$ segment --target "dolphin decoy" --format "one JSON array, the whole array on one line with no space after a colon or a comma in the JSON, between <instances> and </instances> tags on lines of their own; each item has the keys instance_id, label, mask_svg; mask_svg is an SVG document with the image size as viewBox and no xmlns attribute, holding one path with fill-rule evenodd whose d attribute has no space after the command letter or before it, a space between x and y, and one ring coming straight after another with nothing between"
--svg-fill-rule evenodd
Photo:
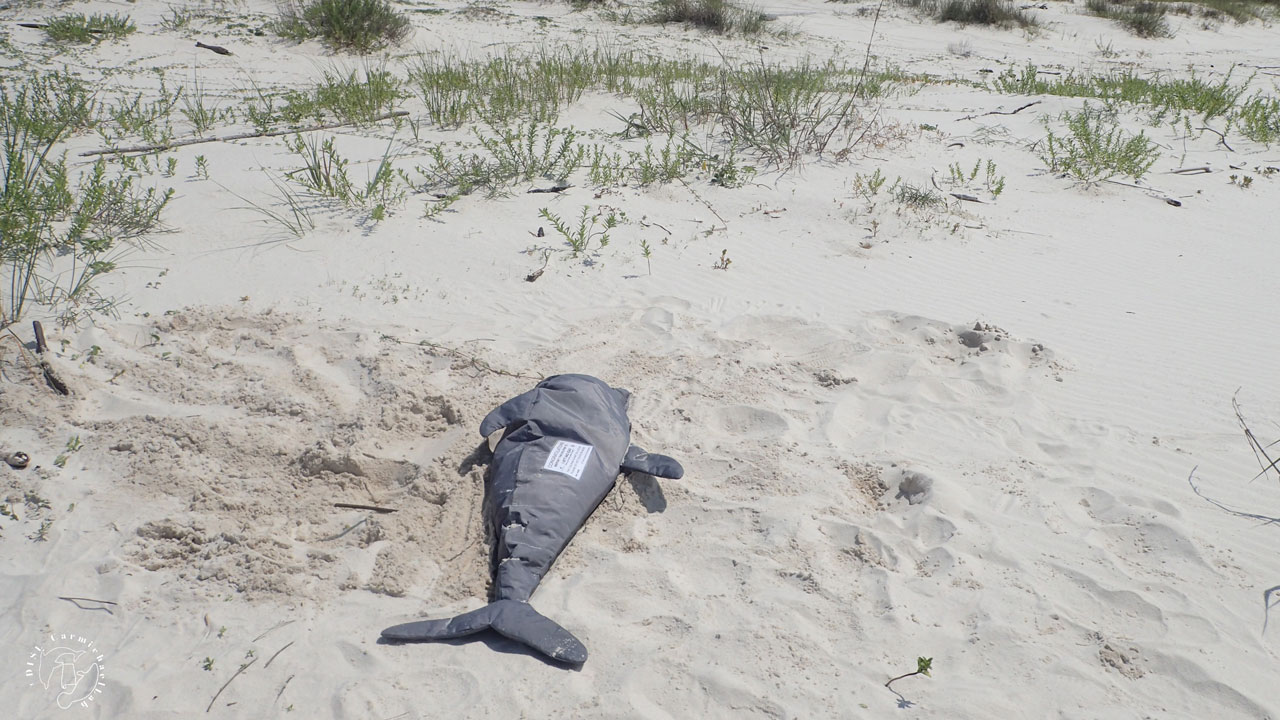
<instances>
[{"instance_id":1,"label":"dolphin decoy","mask_svg":"<svg viewBox=\"0 0 1280 720\"><path fill-rule=\"evenodd\" d=\"M613 487L620 472L637 472L677 480L684 474L680 463L667 456L648 453L630 444L630 422L626 413L630 393L588 375L566 374L546 378L529 391L507 401L489 413L480 425L481 435L491 438L502 432L495 446L486 484L484 512L494 539L490 565L493 574L492 603L451 619L417 621L383 629L384 639L404 642L449 640L491 629L560 662L579 665L587 659L587 649L574 635L530 607L528 600L563 549Z\"/></svg>"}]
</instances>

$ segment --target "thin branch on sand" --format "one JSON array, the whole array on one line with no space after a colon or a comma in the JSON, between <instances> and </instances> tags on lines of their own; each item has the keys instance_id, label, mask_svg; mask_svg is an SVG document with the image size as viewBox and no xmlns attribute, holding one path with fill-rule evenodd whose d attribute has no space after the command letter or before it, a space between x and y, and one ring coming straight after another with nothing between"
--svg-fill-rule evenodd
<instances>
[{"instance_id":1,"label":"thin branch on sand","mask_svg":"<svg viewBox=\"0 0 1280 720\"><path fill-rule=\"evenodd\" d=\"M346 503L333 503L335 508L353 509L362 510L367 510L385 514L397 512L397 509L388 508L370 505Z\"/></svg>"},{"instance_id":2,"label":"thin branch on sand","mask_svg":"<svg viewBox=\"0 0 1280 720\"><path fill-rule=\"evenodd\" d=\"M1239 388L1232 398L1232 406L1240 426L1256 458L1264 468L1250 480L1252 481L1265 476L1270 470L1277 470L1277 479L1280 479L1280 467L1278 467L1280 456L1275 459L1270 458L1264 445L1259 441L1246 423L1236 397L1239 392Z\"/></svg>"},{"instance_id":3,"label":"thin branch on sand","mask_svg":"<svg viewBox=\"0 0 1280 720\"><path fill-rule=\"evenodd\" d=\"M75 605L77 608L87 610L101 610L114 615L114 612L108 607L87 607L80 604L82 602L90 602L102 605L116 606L117 602L81 597L58 596L57 599L68 601Z\"/></svg>"},{"instance_id":4,"label":"thin branch on sand","mask_svg":"<svg viewBox=\"0 0 1280 720\"><path fill-rule=\"evenodd\" d=\"M1023 105L1012 111L992 111L985 113L967 116L959 119L961 121L974 119L991 115L1014 115L1028 108L1041 103L1043 101L1034 101Z\"/></svg>"},{"instance_id":5,"label":"thin branch on sand","mask_svg":"<svg viewBox=\"0 0 1280 720\"><path fill-rule=\"evenodd\" d=\"M515 378L538 380L545 379L545 376L533 376L507 371L494 367L474 354L468 355L460 350L424 340L416 342L406 341L384 333L380 335L381 339L407 345L416 345L442 352L449 356L469 364L472 368L477 370Z\"/></svg>"},{"instance_id":6,"label":"thin branch on sand","mask_svg":"<svg viewBox=\"0 0 1280 720\"><path fill-rule=\"evenodd\" d=\"M210 712L213 705L216 700L225 689L229 686L231 682L248 668L254 664L258 658L255 657L254 659L247 663L242 664L235 674L217 691L211 700L206 710L206 714Z\"/></svg>"},{"instance_id":7,"label":"thin branch on sand","mask_svg":"<svg viewBox=\"0 0 1280 720\"><path fill-rule=\"evenodd\" d=\"M267 661L264 665L264 669L268 667L274 659L278 656L285 650L289 647L293 645L296 641L291 641L275 652Z\"/></svg>"},{"instance_id":8,"label":"thin branch on sand","mask_svg":"<svg viewBox=\"0 0 1280 720\"><path fill-rule=\"evenodd\" d=\"M1203 494L1200 490L1194 483L1194 474L1198 466L1192 468L1192 470L1188 477L1188 482L1195 494L1210 503L1228 513L1236 516L1260 521L1264 524L1280 524L1280 518L1254 513L1250 513L1232 508L1218 501Z\"/></svg>"},{"instance_id":9,"label":"thin branch on sand","mask_svg":"<svg viewBox=\"0 0 1280 720\"><path fill-rule=\"evenodd\" d=\"M271 137L332 129L360 124L363 121L348 121L345 122L328 123L294 129L240 133L220 137L192 138L165 143L119 148L111 148L88 151L80 153L80 157L117 154L146 153L168 150L176 147L213 142L223 142L262 137ZM374 122L409 115L408 111L395 111L371 118L368 122Z\"/></svg>"}]
</instances>

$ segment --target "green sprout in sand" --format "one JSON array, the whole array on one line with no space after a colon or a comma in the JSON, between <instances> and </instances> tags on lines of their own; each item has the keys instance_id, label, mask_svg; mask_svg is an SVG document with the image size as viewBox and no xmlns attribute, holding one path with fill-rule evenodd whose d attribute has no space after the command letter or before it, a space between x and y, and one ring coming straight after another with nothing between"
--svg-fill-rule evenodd
<instances>
[{"instance_id":1,"label":"green sprout in sand","mask_svg":"<svg viewBox=\"0 0 1280 720\"><path fill-rule=\"evenodd\" d=\"M932 658L918 657L918 666L916 671L911 672L892 678L885 683L885 687L891 689L891 684L896 681L915 675L924 675L931 678L931 668Z\"/></svg>"}]
</instances>

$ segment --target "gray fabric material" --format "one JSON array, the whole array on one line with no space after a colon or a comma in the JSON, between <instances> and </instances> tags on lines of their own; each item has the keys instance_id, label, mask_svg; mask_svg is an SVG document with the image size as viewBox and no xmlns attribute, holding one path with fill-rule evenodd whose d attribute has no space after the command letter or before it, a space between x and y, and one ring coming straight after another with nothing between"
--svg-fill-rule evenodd
<instances>
[{"instance_id":1,"label":"gray fabric material","mask_svg":"<svg viewBox=\"0 0 1280 720\"><path fill-rule=\"evenodd\" d=\"M684 471L675 459L646 452L629 444L630 424L626 411L630 394L591 376L570 374L550 377L489 413L479 428L484 437L505 429L494 451L486 489L485 513L495 534L493 605L453 619L404 624L383 632L385 638L397 640L437 640L454 638L492 628L561 661L585 662L586 650L572 635L525 604L564 547L613 487L620 471L635 471L676 480Z\"/></svg>"}]
</instances>

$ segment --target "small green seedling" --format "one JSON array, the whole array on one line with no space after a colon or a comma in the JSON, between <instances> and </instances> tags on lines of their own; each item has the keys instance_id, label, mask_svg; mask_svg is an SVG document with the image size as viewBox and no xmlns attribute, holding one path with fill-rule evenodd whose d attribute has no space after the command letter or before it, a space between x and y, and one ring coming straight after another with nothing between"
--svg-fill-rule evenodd
<instances>
[{"instance_id":1,"label":"small green seedling","mask_svg":"<svg viewBox=\"0 0 1280 720\"><path fill-rule=\"evenodd\" d=\"M641 239L640 244L642 257L645 259L648 267L648 274L652 275L651 260L652 250L645 239Z\"/></svg>"},{"instance_id":2,"label":"small green seedling","mask_svg":"<svg viewBox=\"0 0 1280 720\"><path fill-rule=\"evenodd\" d=\"M923 675L927 677L931 677L931 668L932 658L918 657L917 661L918 663L917 670L892 678L885 683L885 687L891 689L891 684L896 681L915 675Z\"/></svg>"},{"instance_id":3,"label":"small green seedling","mask_svg":"<svg viewBox=\"0 0 1280 720\"><path fill-rule=\"evenodd\" d=\"M202 662L202 668L206 671L212 671L214 663L214 659L210 657L206 657Z\"/></svg>"},{"instance_id":4,"label":"small green seedling","mask_svg":"<svg viewBox=\"0 0 1280 720\"><path fill-rule=\"evenodd\" d=\"M723 270L727 270L733 261L727 256L727 249L723 249L719 260L713 265L713 269Z\"/></svg>"}]
</instances>

